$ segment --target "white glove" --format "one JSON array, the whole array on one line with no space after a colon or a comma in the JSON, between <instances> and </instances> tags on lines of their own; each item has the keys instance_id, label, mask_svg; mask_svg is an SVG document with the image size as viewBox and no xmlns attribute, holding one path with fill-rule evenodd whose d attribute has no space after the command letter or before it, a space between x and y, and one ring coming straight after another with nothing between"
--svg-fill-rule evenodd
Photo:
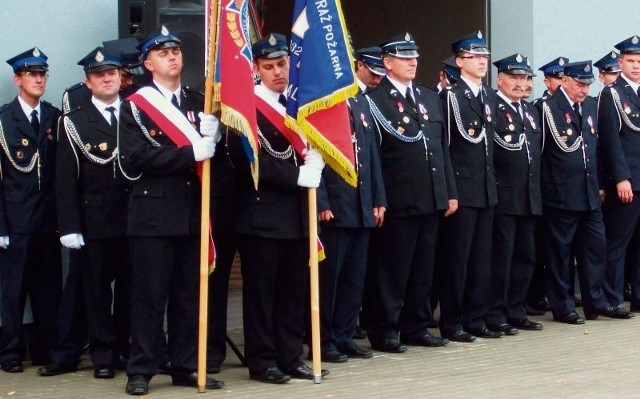
<instances>
[{"instance_id":1,"label":"white glove","mask_svg":"<svg viewBox=\"0 0 640 399\"><path fill-rule=\"evenodd\" d=\"M7 248L9 245L9 236L0 236L0 248L2 248L7 249Z\"/></svg>"},{"instance_id":2,"label":"white glove","mask_svg":"<svg viewBox=\"0 0 640 399\"><path fill-rule=\"evenodd\" d=\"M310 188L317 188L320 183L322 172L322 170L306 164L299 167L299 174L297 182L298 186Z\"/></svg>"},{"instance_id":3,"label":"white glove","mask_svg":"<svg viewBox=\"0 0 640 399\"><path fill-rule=\"evenodd\" d=\"M85 243L82 234L76 233L72 233L60 237L60 241L62 245L68 248L73 249L80 249Z\"/></svg>"},{"instance_id":4,"label":"white glove","mask_svg":"<svg viewBox=\"0 0 640 399\"><path fill-rule=\"evenodd\" d=\"M314 148L309 148L306 152L304 156L304 165L312 167L319 170L323 169L325 165L322 155Z\"/></svg>"},{"instance_id":5,"label":"white glove","mask_svg":"<svg viewBox=\"0 0 640 399\"><path fill-rule=\"evenodd\" d=\"M213 138L214 143L218 143L221 138L221 134L219 130L219 122L217 118L213 115L206 115L201 111L198 115L200 119L200 132L202 136L209 137Z\"/></svg>"},{"instance_id":6,"label":"white glove","mask_svg":"<svg viewBox=\"0 0 640 399\"><path fill-rule=\"evenodd\" d=\"M196 161L202 161L206 159L213 157L215 150L215 145L212 137L205 136L199 139L193 143L193 147L194 157Z\"/></svg>"}]
</instances>

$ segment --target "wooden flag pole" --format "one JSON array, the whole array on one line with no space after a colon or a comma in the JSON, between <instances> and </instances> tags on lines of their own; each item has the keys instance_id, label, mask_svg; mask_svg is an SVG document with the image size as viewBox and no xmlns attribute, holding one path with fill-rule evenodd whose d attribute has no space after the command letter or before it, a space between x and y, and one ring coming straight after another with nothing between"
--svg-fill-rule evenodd
<instances>
[{"instance_id":1,"label":"wooden flag pole","mask_svg":"<svg viewBox=\"0 0 640 399\"><path fill-rule=\"evenodd\" d=\"M309 244L310 288L311 322L311 335L312 339L311 352L313 355L313 365L314 383L319 384L321 381L321 349L320 344L319 285L318 254L318 231L316 188L308 188L308 195Z\"/></svg>"},{"instance_id":2,"label":"wooden flag pole","mask_svg":"<svg viewBox=\"0 0 640 399\"><path fill-rule=\"evenodd\" d=\"M198 392L203 394L206 390L206 366L208 307L209 248L210 232L210 194L211 186L210 159L205 159L202 164L201 203L200 248L200 264L199 273L200 277L199 292L199 308L197 373L198 379ZM212 114L214 91L214 76L217 51L217 24L219 8L218 0L210 0L210 10L207 73L205 83L205 98L204 113L208 115Z\"/></svg>"}]
</instances>

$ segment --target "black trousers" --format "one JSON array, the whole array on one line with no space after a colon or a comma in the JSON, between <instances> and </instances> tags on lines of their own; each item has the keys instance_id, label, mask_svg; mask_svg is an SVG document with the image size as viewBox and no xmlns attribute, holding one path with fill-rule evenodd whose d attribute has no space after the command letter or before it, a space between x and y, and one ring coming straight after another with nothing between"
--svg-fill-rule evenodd
<instances>
[{"instance_id":1,"label":"black trousers","mask_svg":"<svg viewBox=\"0 0 640 399\"><path fill-rule=\"evenodd\" d=\"M245 355L250 372L260 373L272 366L276 366L285 371L297 368L301 363L302 349L302 337L304 318L306 293L308 289L308 264L309 248L308 239L274 239L240 234L239 248L243 280L243 313L245 348Z\"/></svg>"},{"instance_id":2,"label":"black trousers","mask_svg":"<svg viewBox=\"0 0 640 399\"><path fill-rule=\"evenodd\" d=\"M26 357L23 329L23 320L26 297L30 297L33 320L33 330L28 344L32 362L39 364L46 364L52 362L52 349L57 340L57 318L62 289L61 247L56 233L26 235L10 234L10 244L7 249L0 249L0 310L3 332L0 344L0 362L14 359L21 361Z\"/></svg>"},{"instance_id":3,"label":"black trousers","mask_svg":"<svg viewBox=\"0 0 640 399\"><path fill-rule=\"evenodd\" d=\"M325 249L326 258L319 266L320 288L321 344L322 352L351 348L356 345L352 338L362 303L362 298L366 273L370 230L366 228L338 228L326 226L322 228L321 239Z\"/></svg>"},{"instance_id":4,"label":"black trousers","mask_svg":"<svg viewBox=\"0 0 640 399\"><path fill-rule=\"evenodd\" d=\"M526 317L526 301L527 293L535 265L535 236L536 216L494 215L492 264L490 309L485 319L488 324L502 324L507 322L507 318L520 319Z\"/></svg>"},{"instance_id":5,"label":"black trousers","mask_svg":"<svg viewBox=\"0 0 640 399\"><path fill-rule=\"evenodd\" d=\"M366 278L362 317L366 326L369 339L374 345L385 339L398 338L398 332L407 340L425 334L429 320L428 304L432 283L436 236L438 232L438 213L403 217L395 217L386 215L384 225L372 232L370 247L369 265Z\"/></svg>"},{"instance_id":6,"label":"black trousers","mask_svg":"<svg viewBox=\"0 0 640 399\"><path fill-rule=\"evenodd\" d=\"M199 235L152 237L132 237L131 334L131 353L127 367L127 375L155 375L157 371L162 340L165 306L167 311L168 352L172 365L172 373L179 374L193 372L197 367L196 355L198 310L199 252Z\"/></svg>"},{"instance_id":7,"label":"black trousers","mask_svg":"<svg viewBox=\"0 0 640 399\"><path fill-rule=\"evenodd\" d=\"M87 342L88 330L86 315L84 294L81 280L79 260L79 251L63 248L63 260L65 256L68 260L68 271L66 276L61 299L58 316L57 335L57 342L52 351L52 359L55 363L64 365L75 366L78 362L84 350L84 346Z\"/></svg>"},{"instance_id":8,"label":"black trousers","mask_svg":"<svg viewBox=\"0 0 640 399\"><path fill-rule=\"evenodd\" d=\"M226 359L227 317L229 280L234 258L238 244L238 239L235 233L214 234L214 240L216 247L216 268L209 278L208 319L207 361L220 364Z\"/></svg>"},{"instance_id":9,"label":"black trousers","mask_svg":"<svg viewBox=\"0 0 640 399\"><path fill-rule=\"evenodd\" d=\"M608 306L603 290L605 270L605 252L606 248L604 227L601 210L587 211L572 211L549 207L544 207L544 217L546 225L546 249L548 265L546 269L547 285L547 293L550 306L555 316L561 317L575 310L575 303L570 292L570 283L574 250L577 263L584 311L588 313L595 313L596 309L601 309Z\"/></svg>"},{"instance_id":10,"label":"black trousers","mask_svg":"<svg viewBox=\"0 0 640 399\"><path fill-rule=\"evenodd\" d=\"M536 222L535 233L536 262L527 295L527 304L534 307L538 304L546 300L546 284L545 269L547 264L546 259L545 241L544 239L545 225L543 217L539 217Z\"/></svg>"},{"instance_id":11,"label":"black trousers","mask_svg":"<svg viewBox=\"0 0 640 399\"><path fill-rule=\"evenodd\" d=\"M612 190L608 192L603 209L603 218L606 235L606 263L604 287L604 292L610 305L621 305L624 301L624 284L625 267L627 263L632 276L640 275L640 258L636 255L630 257L630 262L626 262L628 250L634 251L637 255L640 251L640 228L638 224L640 217L640 199L636 197L640 192L636 191L632 202L628 204L623 204L618 200L616 191ZM631 289L634 294L632 302L640 304L640 285L636 284L635 289Z\"/></svg>"},{"instance_id":12,"label":"black trousers","mask_svg":"<svg viewBox=\"0 0 640 399\"><path fill-rule=\"evenodd\" d=\"M442 281L440 301L441 314L439 324L442 335L451 335L457 330L464 329L479 329L485 326L484 318L489 308L489 301L491 286L491 263L492 235L494 212L493 207L483 208L459 207L457 212L445 219L443 227L444 231L445 258L446 271L442 273Z\"/></svg>"},{"instance_id":13,"label":"black trousers","mask_svg":"<svg viewBox=\"0 0 640 399\"><path fill-rule=\"evenodd\" d=\"M94 366L100 366L111 365L115 356L121 355L126 358L129 353L128 345L130 318L131 313L129 303L131 292L131 265L127 238L117 238L113 239L104 239L86 240L86 244L80 251L80 267L85 298L91 356ZM111 282L115 282L115 293L112 292ZM116 304L114 310L112 318L112 304ZM123 324L118 327L116 323Z\"/></svg>"}]
</instances>

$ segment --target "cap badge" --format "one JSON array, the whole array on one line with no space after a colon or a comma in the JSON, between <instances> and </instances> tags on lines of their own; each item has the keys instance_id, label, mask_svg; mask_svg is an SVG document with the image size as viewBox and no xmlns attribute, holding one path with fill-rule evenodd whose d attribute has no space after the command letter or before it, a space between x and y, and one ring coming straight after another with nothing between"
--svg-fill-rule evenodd
<instances>
[{"instance_id":1,"label":"cap badge","mask_svg":"<svg viewBox=\"0 0 640 399\"><path fill-rule=\"evenodd\" d=\"M277 44L277 40L273 34L269 37L268 41L269 45L274 46Z\"/></svg>"},{"instance_id":2,"label":"cap badge","mask_svg":"<svg viewBox=\"0 0 640 399\"><path fill-rule=\"evenodd\" d=\"M407 32L404 38L406 42L407 41L410 41L411 39L411 37L409 33Z\"/></svg>"},{"instance_id":3,"label":"cap badge","mask_svg":"<svg viewBox=\"0 0 640 399\"><path fill-rule=\"evenodd\" d=\"M163 25L162 24L161 33L164 36L168 36L169 34L169 32L167 28Z\"/></svg>"},{"instance_id":4,"label":"cap badge","mask_svg":"<svg viewBox=\"0 0 640 399\"><path fill-rule=\"evenodd\" d=\"M611 58L615 59L616 57L617 59L617 55L616 53L612 51L611 56Z\"/></svg>"},{"instance_id":5,"label":"cap badge","mask_svg":"<svg viewBox=\"0 0 640 399\"><path fill-rule=\"evenodd\" d=\"M584 71L584 72L589 73L591 71L591 67L587 64L586 66L585 64Z\"/></svg>"},{"instance_id":6,"label":"cap badge","mask_svg":"<svg viewBox=\"0 0 640 399\"><path fill-rule=\"evenodd\" d=\"M638 37L639 36L633 36L632 40L630 41L634 44L638 44L640 40Z\"/></svg>"},{"instance_id":7,"label":"cap badge","mask_svg":"<svg viewBox=\"0 0 640 399\"><path fill-rule=\"evenodd\" d=\"M35 47L32 54L33 54L34 57L39 57L41 54L38 48L36 47Z\"/></svg>"},{"instance_id":8,"label":"cap badge","mask_svg":"<svg viewBox=\"0 0 640 399\"><path fill-rule=\"evenodd\" d=\"M104 55L99 51L98 51L95 56L95 61L99 62L103 62L104 60Z\"/></svg>"},{"instance_id":9,"label":"cap badge","mask_svg":"<svg viewBox=\"0 0 640 399\"><path fill-rule=\"evenodd\" d=\"M517 54L516 58L515 58L518 63L521 63L523 60L521 55L519 54Z\"/></svg>"},{"instance_id":10,"label":"cap badge","mask_svg":"<svg viewBox=\"0 0 640 399\"><path fill-rule=\"evenodd\" d=\"M526 65L529 66L530 66L530 62L528 58L526 58Z\"/></svg>"},{"instance_id":11,"label":"cap badge","mask_svg":"<svg viewBox=\"0 0 640 399\"><path fill-rule=\"evenodd\" d=\"M478 31L477 36L478 39L482 39L483 37L482 33L480 32L482 31Z\"/></svg>"},{"instance_id":12,"label":"cap badge","mask_svg":"<svg viewBox=\"0 0 640 399\"><path fill-rule=\"evenodd\" d=\"M558 60L558 65L562 66L566 63L565 62L563 58L560 58L559 62Z\"/></svg>"}]
</instances>

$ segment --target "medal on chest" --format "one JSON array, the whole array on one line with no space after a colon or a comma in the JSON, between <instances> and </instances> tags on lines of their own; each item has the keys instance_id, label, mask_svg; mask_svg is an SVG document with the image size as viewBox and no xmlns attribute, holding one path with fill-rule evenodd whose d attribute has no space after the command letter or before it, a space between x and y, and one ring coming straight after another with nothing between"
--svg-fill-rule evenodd
<instances>
[{"instance_id":1,"label":"medal on chest","mask_svg":"<svg viewBox=\"0 0 640 399\"><path fill-rule=\"evenodd\" d=\"M536 129L536 125L534 120L532 116L527 112L525 112L525 114L531 125L533 129Z\"/></svg>"},{"instance_id":2,"label":"medal on chest","mask_svg":"<svg viewBox=\"0 0 640 399\"><path fill-rule=\"evenodd\" d=\"M402 102L400 101L397 102L397 107L399 111L399 112L403 113L404 112L404 108Z\"/></svg>"},{"instance_id":3,"label":"medal on chest","mask_svg":"<svg viewBox=\"0 0 640 399\"><path fill-rule=\"evenodd\" d=\"M365 117L363 113L361 113L360 116L361 121L363 126L366 128L368 127L368 123L366 122Z\"/></svg>"},{"instance_id":4,"label":"medal on chest","mask_svg":"<svg viewBox=\"0 0 640 399\"><path fill-rule=\"evenodd\" d=\"M427 121L429 120L428 112L425 106L421 103L419 105L418 103L419 110L422 115L424 120Z\"/></svg>"},{"instance_id":5,"label":"medal on chest","mask_svg":"<svg viewBox=\"0 0 640 399\"><path fill-rule=\"evenodd\" d=\"M487 122L491 123L490 122L492 121L491 110L488 104L485 104L485 113Z\"/></svg>"},{"instance_id":6,"label":"medal on chest","mask_svg":"<svg viewBox=\"0 0 640 399\"><path fill-rule=\"evenodd\" d=\"M595 128L593 122L593 120L591 116L590 115L587 119L588 125L589 123L591 133L594 134L595 134Z\"/></svg>"},{"instance_id":7,"label":"medal on chest","mask_svg":"<svg viewBox=\"0 0 640 399\"><path fill-rule=\"evenodd\" d=\"M506 114L506 117L509 123L508 128L510 131L514 131L515 127L513 124L513 120L511 115L508 111ZM509 140L511 139L507 140L505 136L505 140L507 141L511 141ZM509 136L508 136L509 138L511 137Z\"/></svg>"}]
</instances>

